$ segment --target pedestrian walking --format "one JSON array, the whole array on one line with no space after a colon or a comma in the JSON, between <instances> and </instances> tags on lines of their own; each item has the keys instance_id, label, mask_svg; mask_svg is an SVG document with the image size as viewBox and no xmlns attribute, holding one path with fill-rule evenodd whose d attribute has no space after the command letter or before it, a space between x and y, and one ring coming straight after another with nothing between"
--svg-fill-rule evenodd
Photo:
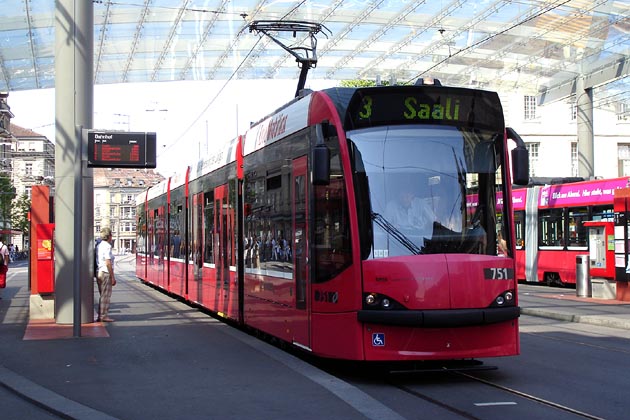
<instances>
[{"instance_id":1,"label":"pedestrian walking","mask_svg":"<svg viewBox=\"0 0 630 420\"><path fill-rule=\"evenodd\" d=\"M4 243L1 239L0 242L0 299L2 299L1 294L2 289L6 287L6 275L8 271L9 261L10 260L8 247Z\"/></svg>"}]
</instances>

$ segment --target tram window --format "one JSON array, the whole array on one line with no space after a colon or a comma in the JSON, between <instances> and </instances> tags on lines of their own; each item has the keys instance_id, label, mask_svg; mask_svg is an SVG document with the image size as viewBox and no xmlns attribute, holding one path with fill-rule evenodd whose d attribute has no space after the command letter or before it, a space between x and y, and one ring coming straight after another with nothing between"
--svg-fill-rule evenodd
<instances>
[{"instance_id":1,"label":"tram window","mask_svg":"<svg viewBox=\"0 0 630 420\"><path fill-rule=\"evenodd\" d=\"M204 208L204 241L205 245L204 252L204 263L213 263L213 245L214 217L214 194L212 191L204 193L204 199L205 203Z\"/></svg>"},{"instance_id":2,"label":"tram window","mask_svg":"<svg viewBox=\"0 0 630 420\"><path fill-rule=\"evenodd\" d=\"M569 224L568 247L572 246L583 247L587 246L587 230L583 223L589 220L588 207L581 207L569 209L568 218Z\"/></svg>"},{"instance_id":3,"label":"tram window","mask_svg":"<svg viewBox=\"0 0 630 420\"><path fill-rule=\"evenodd\" d=\"M145 215L144 208L140 208L137 213L137 243L136 252L142 254L146 253L146 238L147 232L146 219Z\"/></svg>"},{"instance_id":4,"label":"tram window","mask_svg":"<svg viewBox=\"0 0 630 420\"><path fill-rule=\"evenodd\" d=\"M545 210L540 210L539 215L539 246L564 246L563 225L564 227L563 209L549 209Z\"/></svg>"},{"instance_id":5,"label":"tram window","mask_svg":"<svg viewBox=\"0 0 630 420\"><path fill-rule=\"evenodd\" d=\"M345 181L339 155L339 150L333 146L337 142L329 142L331 151L330 165L331 171L331 181L329 185L321 186L315 186L315 217L314 232L316 268L315 282L323 282L328 280L350 265L352 261L351 244L349 229L349 221L347 195L345 187Z\"/></svg>"},{"instance_id":6,"label":"tram window","mask_svg":"<svg viewBox=\"0 0 630 420\"><path fill-rule=\"evenodd\" d=\"M158 256L160 251L159 249L161 244L160 240L161 222L158 210L156 208L153 215L154 224L153 235L154 233L153 241L153 248L152 253L154 256Z\"/></svg>"},{"instance_id":7,"label":"tram window","mask_svg":"<svg viewBox=\"0 0 630 420\"><path fill-rule=\"evenodd\" d=\"M291 194L291 165L286 165L286 161L274 160L279 153L273 146L259 151L261 164L245 174L244 195L245 238L243 243L245 263L245 269L264 269L270 272L293 273L293 258L291 244L293 240ZM290 140L292 144L306 144L306 136L298 134ZM235 206L237 202L232 200L232 193L230 199L230 205ZM236 184L230 186L230 191L236 191Z\"/></svg>"},{"instance_id":8,"label":"tram window","mask_svg":"<svg viewBox=\"0 0 630 420\"><path fill-rule=\"evenodd\" d=\"M174 258L181 258L182 240L181 233L182 222L181 218L182 210L181 200L174 199L171 205L171 210L169 215L170 233L170 256Z\"/></svg>"},{"instance_id":9,"label":"tram window","mask_svg":"<svg viewBox=\"0 0 630 420\"><path fill-rule=\"evenodd\" d=\"M515 233L516 245L517 249L523 248L525 244L525 211L516 211L514 214L514 221Z\"/></svg>"},{"instance_id":10,"label":"tram window","mask_svg":"<svg viewBox=\"0 0 630 420\"><path fill-rule=\"evenodd\" d=\"M612 206L597 206L593 207L592 218L591 220L596 221L614 221L614 212Z\"/></svg>"}]
</instances>

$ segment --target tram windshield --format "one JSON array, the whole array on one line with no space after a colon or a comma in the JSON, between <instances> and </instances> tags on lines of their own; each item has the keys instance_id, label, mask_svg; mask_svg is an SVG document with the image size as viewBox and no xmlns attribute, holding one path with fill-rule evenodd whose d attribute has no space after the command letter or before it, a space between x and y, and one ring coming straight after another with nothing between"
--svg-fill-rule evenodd
<instances>
[{"instance_id":1,"label":"tram windshield","mask_svg":"<svg viewBox=\"0 0 630 420\"><path fill-rule=\"evenodd\" d=\"M362 218L370 227L361 231L373 242L369 258L442 253L496 254L496 243L502 217L497 218L496 198L501 188L500 161L502 157L503 133L434 125L400 125L361 129L349 133L350 147L353 156L356 184L363 182L366 186L357 188L357 207L370 208L369 215Z\"/></svg>"}]
</instances>

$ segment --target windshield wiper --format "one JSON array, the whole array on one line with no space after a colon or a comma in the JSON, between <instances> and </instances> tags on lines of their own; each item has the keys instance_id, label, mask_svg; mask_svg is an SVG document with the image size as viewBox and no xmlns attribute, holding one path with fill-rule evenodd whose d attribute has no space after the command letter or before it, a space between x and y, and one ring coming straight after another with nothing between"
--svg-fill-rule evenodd
<instances>
[{"instance_id":1,"label":"windshield wiper","mask_svg":"<svg viewBox=\"0 0 630 420\"><path fill-rule=\"evenodd\" d=\"M420 248L408 238L397 228L384 218L380 213L371 212L372 220L386 232L397 240L401 244L411 252L416 255L418 255L422 253Z\"/></svg>"}]
</instances>

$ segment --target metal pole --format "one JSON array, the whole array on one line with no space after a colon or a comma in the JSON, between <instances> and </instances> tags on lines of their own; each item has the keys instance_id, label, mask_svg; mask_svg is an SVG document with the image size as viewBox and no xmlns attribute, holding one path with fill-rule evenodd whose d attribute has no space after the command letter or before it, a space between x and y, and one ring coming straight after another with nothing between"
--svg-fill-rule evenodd
<instances>
[{"instance_id":1,"label":"metal pole","mask_svg":"<svg viewBox=\"0 0 630 420\"><path fill-rule=\"evenodd\" d=\"M82 203L82 156L83 130L81 126L76 129L80 140L77 149L77 155L76 159L79 164L75 165L74 177L74 202L78 204L74 220L74 251L73 272L73 337L81 337L81 280L82 246L81 237L82 211L80 203Z\"/></svg>"},{"instance_id":2,"label":"metal pole","mask_svg":"<svg viewBox=\"0 0 630 420\"><path fill-rule=\"evenodd\" d=\"M55 321L60 324L73 324L75 336L80 336L81 322L93 322L93 279L90 268L91 259L84 258L91 242L86 239L94 233L88 228L94 224L90 216L93 212L87 203L93 185L85 184L91 173L91 169L83 167L83 143L81 127L91 128L93 115L93 2L78 0L55 0L55 180L56 192L54 206L55 224L67 230L67 235L56 234L55 240ZM84 253L82 246L88 247Z\"/></svg>"}]
</instances>

